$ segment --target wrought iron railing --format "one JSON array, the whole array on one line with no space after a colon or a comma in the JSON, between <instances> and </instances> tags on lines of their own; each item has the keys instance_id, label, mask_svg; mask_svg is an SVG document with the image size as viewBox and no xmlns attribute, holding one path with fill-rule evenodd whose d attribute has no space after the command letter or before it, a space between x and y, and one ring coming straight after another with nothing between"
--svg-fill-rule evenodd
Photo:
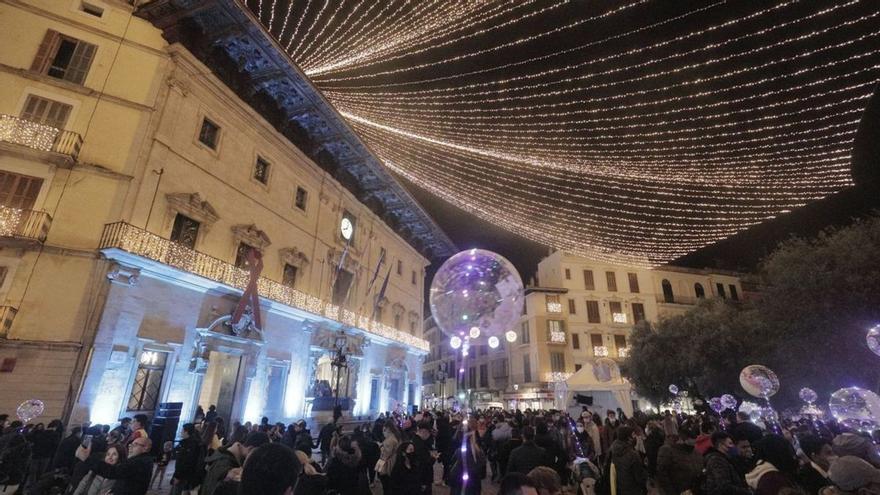
<instances>
[{"instance_id":1,"label":"wrought iron railing","mask_svg":"<svg viewBox=\"0 0 880 495\"><path fill-rule=\"evenodd\" d=\"M47 125L23 119L13 115L0 114L0 141L7 142L24 146L41 151L53 152L69 156L74 159L78 157L82 144L82 138L79 134L69 131L63 130Z\"/></svg>"},{"instance_id":2,"label":"wrought iron railing","mask_svg":"<svg viewBox=\"0 0 880 495\"><path fill-rule=\"evenodd\" d=\"M45 241L52 221L51 216L46 212L13 208L4 206L0 206L0 237L10 237L35 240L41 242Z\"/></svg>"},{"instance_id":3,"label":"wrought iron railing","mask_svg":"<svg viewBox=\"0 0 880 495\"><path fill-rule=\"evenodd\" d=\"M659 294L655 297L658 303L674 304L687 305L695 305L702 299L689 296L683 296L675 295L671 296Z\"/></svg>"},{"instance_id":4,"label":"wrought iron railing","mask_svg":"<svg viewBox=\"0 0 880 495\"><path fill-rule=\"evenodd\" d=\"M179 244L123 222L105 225L100 247L101 249L116 248L241 290L245 288L249 279L248 272L224 261L188 248ZM379 336L428 351L430 346L427 341L333 304L261 276L258 283L258 289L261 296L277 302L334 320L346 325L359 328Z\"/></svg>"}]
</instances>

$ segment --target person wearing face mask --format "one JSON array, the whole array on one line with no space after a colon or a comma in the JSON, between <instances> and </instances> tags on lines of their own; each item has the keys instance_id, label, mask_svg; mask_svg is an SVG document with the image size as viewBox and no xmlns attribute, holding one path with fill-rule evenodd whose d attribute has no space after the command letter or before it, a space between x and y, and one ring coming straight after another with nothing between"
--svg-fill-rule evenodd
<instances>
[{"instance_id":1,"label":"person wearing face mask","mask_svg":"<svg viewBox=\"0 0 880 495\"><path fill-rule=\"evenodd\" d=\"M755 468L756 462L750 440L739 436L741 433L737 431L731 434L734 441L734 448L730 453L732 462L736 468L738 473L744 477L749 472Z\"/></svg>"},{"instance_id":2,"label":"person wearing face mask","mask_svg":"<svg viewBox=\"0 0 880 495\"><path fill-rule=\"evenodd\" d=\"M421 469L417 455L416 448L412 442L405 442L400 445L398 458L394 465L394 468L391 474L391 484L393 493L414 495L422 491Z\"/></svg>"},{"instance_id":3,"label":"person wearing face mask","mask_svg":"<svg viewBox=\"0 0 880 495\"><path fill-rule=\"evenodd\" d=\"M735 451L735 445L730 435L725 432L715 432L710 436L711 446L704 456L705 470L705 478L702 492L708 495L751 495L751 491L742 476L737 471L731 460Z\"/></svg>"},{"instance_id":4,"label":"person wearing face mask","mask_svg":"<svg viewBox=\"0 0 880 495\"><path fill-rule=\"evenodd\" d=\"M656 480L663 493L667 495L676 495L688 490L695 491L703 470L703 457L694 450L696 434L691 429L682 428L677 430L679 434L671 434L666 436L666 443L658 450Z\"/></svg>"},{"instance_id":5,"label":"person wearing face mask","mask_svg":"<svg viewBox=\"0 0 880 495\"><path fill-rule=\"evenodd\" d=\"M590 419L582 420L577 421L575 436L580 445L584 457L591 459L595 459L595 454L593 451L593 445L592 440L587 432L584 421L590 422Z\"/></svg>"},{"instance_id":6,"label":"person wearing face mask","mask_svg":"<svg viewBox=\"0 0 880 495\"><path fill-rule=\"evenodd\" d=\"M620 426L617 430L617 438L611 446L611 456L612 472L616 472L616 495L642 495L647 493L647 474L640 455L635 451L636 437L636 431L628 426Z\"/></svg>"},{"instance_id":7,"label":"person wearing face mask","mask_svg":"<svg viewBox=\"0 0 880 495\"><path fill-rule=\"evenodd\" d=\"M755 468L745 476L746 482L756 495L777 495L785 489L797 488L794 482L798 463L794 449L790 442L780 435L767 435L755 445L757 463Z\"/></svg>"},{"instance_id":8,"label":"person wearing face mask","mask_svg":"<svg viewBox=\"0 0 880 495\"><path fill-rule=\"evenodd\" d=\"M817 495L821 489L832 484L828 474L831 464L838 459L834 454L830 442L820 437L813 435L804 435L799 438L801 449L808 460L800 469L798 473L798 479L801 486L809 495Z\"/></svg>"},{"instance_id":9,"label":"person wearing face mask","mask_svg":"<svg viewBox=\"0 0 880 495\"><path fill-rule=\"evenodd\" d=\"M818 495L880 495L880 471L862 458L847 455L841 457L831 464L829 472L829 477L833 485L821 489Z\"/></svg>"}]
</instances>

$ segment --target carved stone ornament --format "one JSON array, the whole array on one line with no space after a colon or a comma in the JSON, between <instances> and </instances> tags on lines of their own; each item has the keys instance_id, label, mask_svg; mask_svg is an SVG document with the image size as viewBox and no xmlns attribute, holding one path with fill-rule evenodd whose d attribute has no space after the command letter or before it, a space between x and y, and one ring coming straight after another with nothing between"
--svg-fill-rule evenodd
<instances>
[{"instance_id":1,"label":"carved stone ornament","mask_svg":"<svg viewBox=\"0 0 880 495\"><path fill-rule=\"evenodd\" d=\"M255 224L246 225L240 224L232 227L231 229L237 244L243 242L260 250L261 251L265 250L271 243L269 237L261 230L257 228Z\"/></svg>"},{"instance_id":2,"label":"carved stone ornament","mask_svg":"<svg viewBox=\"0 0 880 495\"><path fill-rule=\"evenodd\" d=\"M174 212L178 212L201 223L207 229L220 218L216 210L206 201L201 198L198 192L193 193L170 193L165 195L170 209Z\"/></svg>"},{"instance_id":3,"label":"carved stone ornament","mask_svg":"<svg viewBox=\"0 0 880 495\"><path fill-rule=\"evenodd\" d=\"M420 318L420 316L417 312L413 311L409 311L408 314L409 321L417 324Z\"/></svg>"},{"instance_id":4,"label":"carved stone ornament","mask_svg":"<svg viewBox=\"0 0 880 495\"><path fill-rule=\"evenodd\" d=\"M345 258L343 262L343 269L352 273L353 274L357 273L360 267L358 263L353 259L351 251ZM330 266L335 267L339 265L343 251L333 248L329 248L328 251L327 258L330 262Z\"/></svg>"},{"instance_id":5,"label":"carved stone ornament","mask_svg":"<svg viewBox=\"0 0 880 495\"><path fill-rule=\"evenodd\" d=\"M399 303L394 303L392 306L392 314L395 316L402 316L405 312L406 310L404 306Z\"/></svg>"},{"instance_id":6,"label":"carved stone ornament","mask_svg":"<svg viewBox=\"0 0 880 495\"><path fill-rule=\"evenodd\" d=\"M112 283L127 286L135 286L139 282L140 270L136 268L124 266L115 263L108 272L107 277Z\"/></svg>"},{"instance_id":7,"label":"carved stone ornament","mask_svg":"<svg viewBox=\"0 0 880 495\"><path fill-rule=\"evenodd\" d=\"M309 259L305 254L294 247L279 248L279 256L283 264L285 263L300 268L309 264Z\"/></svg>"}]
</instances>

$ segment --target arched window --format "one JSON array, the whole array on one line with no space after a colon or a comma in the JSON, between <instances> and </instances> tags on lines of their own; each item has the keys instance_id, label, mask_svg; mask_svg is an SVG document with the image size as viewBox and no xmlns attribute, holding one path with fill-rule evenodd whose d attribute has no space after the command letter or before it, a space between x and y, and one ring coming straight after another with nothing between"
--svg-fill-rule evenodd
<instances>
[{"instance_id":1,"label":"arched window","mask_svg":"<svg viewBox=\"0 0 880 495\"><path fill-rule=\"evenodd\" d=\"M674 303L674 295L672 286L670 282L665 278L662 282L662 289L665 302L670 303Z\"/></svg>"},{"instance_id":2,"label":"arched window","mask_svg":"<svg viewBox=\"0 0 880 495\"><path fill-rule=\"evenodd\" d=\"M699 283L695 283L694 287L695 293L697 298L701 298L699 299L705 298L705 292L703 286Z\"/></svg>"}]
</instances>

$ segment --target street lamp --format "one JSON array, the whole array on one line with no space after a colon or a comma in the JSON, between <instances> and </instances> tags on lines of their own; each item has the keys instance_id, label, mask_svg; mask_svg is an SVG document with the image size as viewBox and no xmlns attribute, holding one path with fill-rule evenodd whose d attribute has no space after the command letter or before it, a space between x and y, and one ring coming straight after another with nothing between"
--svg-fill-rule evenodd
<instances>
[{"instance_id":1,"label":"street lamp","mask_svg":"<svg viewBox=\"0 0 880 495\"><path fill-rule=\"evenodd\" d=\"M335 353L330 366L336 370L335 397L334 407L339 407L339 389L342 370L347 368L347 358L344 352L347 343L347 339L344 333L342 333L335 339Z\"/></svg>"}]
</instances>

